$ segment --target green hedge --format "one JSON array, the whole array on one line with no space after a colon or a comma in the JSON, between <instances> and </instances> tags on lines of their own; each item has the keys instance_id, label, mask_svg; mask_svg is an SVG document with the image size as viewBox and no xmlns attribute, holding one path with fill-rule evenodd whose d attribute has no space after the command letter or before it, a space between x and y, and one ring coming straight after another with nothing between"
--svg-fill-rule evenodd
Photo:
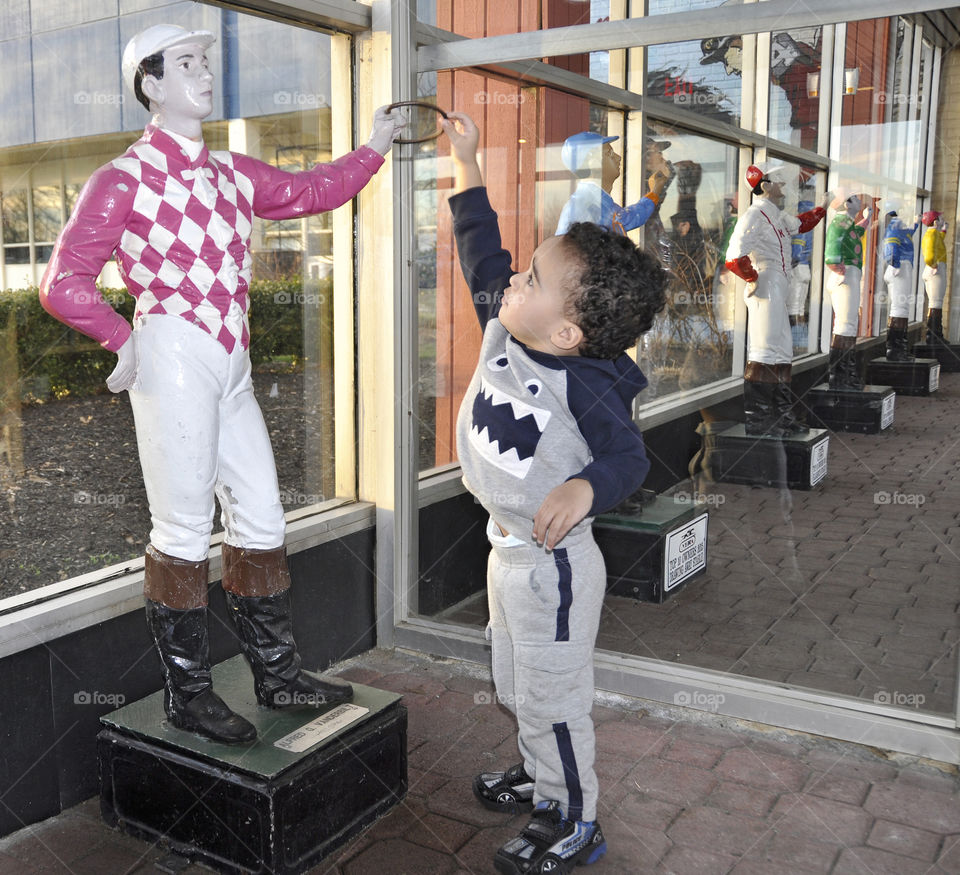
<instances>
[{"instance_id":1,"label":"green hedge","mask_svg":"<svg viewBox=\"0 0 960 875\"><path fill-rule=\"evenodd\" d=\"M21 399L26 402L42 402L47 399L94 394L106 391L105 380L116 364L116 355L103 349L94 341L57 321L42 309L36 288L0 291L0 336L4 336L12 318L16 328L17 356ZM331 281L308 281L306 289L300 277L281 280L255 281L251 284L251 359L254 365L280 360L295 367L300 365L303 355L303 302L330 301ZM102 289L101 292L118 313L132 322L135 301L124 289Z\"/></svg>"}]
</instances>

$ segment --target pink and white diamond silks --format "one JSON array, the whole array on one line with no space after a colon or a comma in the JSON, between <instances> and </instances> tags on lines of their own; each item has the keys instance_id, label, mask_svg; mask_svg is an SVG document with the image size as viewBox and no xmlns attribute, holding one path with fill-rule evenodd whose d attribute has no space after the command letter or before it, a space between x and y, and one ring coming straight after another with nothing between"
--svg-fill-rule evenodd
<instances>
[{"instance_id":1,"label":"pink and white diamond silks","mask_svg":"<svg viewBox=\"0 0 960 875\"><path fill-rule=\"evenodd\" d=\"M121 237L117 252L119 265L128 290L137 297L135 318L145 314L174 314L202 327L231 352L238 341L244 350L249 347L248 300L247 290L251 274L251 257L247 245L252 227L252 188L250 179L236 176L231 153L200 154L197 167L168 166L167 156L151 142L135 145L129 153L111 162L113 167L138 181L132 208L131 220ZM245 315L241 322L223 320L234 299Z\"/></svg>"},{"instance_id":2,"label":"pink and white diamond silks","mask_svg":"<svg viewBox=\"0 0 960 875\"><path fill-rule=\"evenodd\" d=\"M143 136L122 156L97 170L83 189L72 216L59 237L41 284L40 299L47 312L116 352L130 336L131 326L104 301L95 286L96 278L109 259L115 255L129 291L137 298L137 314L172 314L188 320L212 335L230 352L238 343L245 350L250 342L247 315L251 259L249 247L253 216L274 220L302 217L336 208L357 195L383 163L382 155L366 147L302 173L287 173L258 160L234 153L203 151L191 162L181 146L163 130L148 124ZM234 301L245 315L238 328L225 318Z\"/></svg>"}]
</instances>

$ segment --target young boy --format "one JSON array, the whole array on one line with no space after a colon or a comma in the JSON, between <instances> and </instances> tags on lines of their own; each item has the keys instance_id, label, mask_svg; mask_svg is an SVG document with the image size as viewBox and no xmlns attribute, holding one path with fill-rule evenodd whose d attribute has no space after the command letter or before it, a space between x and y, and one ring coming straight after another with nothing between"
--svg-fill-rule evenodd
<instances>
[{"instance_id":1,"label":"young boy","mask_svg":"<svg viewBox=\"0 0 960 875\"><path fill-rule=\"evenodd\" d=\"M453 112L443 126L450 140L456 170L455 193L449 200L461 263L484 334L478 366L461 406L457 427L458 451L465 483L491 515L487 533L492 546L488 569L489 635L497 697L516 714L522 763L501 772L480 774L474 781L474 793L485 807L511 813L534 808L530 825L496 852L494 863L502 873L569 872L578 864L592 863L605 853L606 843L596 819L597 781L593 767L595 742L591 713L594 692L592 656L605 587L605 565L591 533L591 517L616 505L640 485L649 469L641 435L631 416L631 402L647 381L625 351L647 330L664 303L664 272L628 239L588 223L573 224L565 236L548 238L537 248L526 273L512 273L510 254L502 249L496 215L489 203L476 159L479 131L469 116Z\"/></svg>"}]
</instances>

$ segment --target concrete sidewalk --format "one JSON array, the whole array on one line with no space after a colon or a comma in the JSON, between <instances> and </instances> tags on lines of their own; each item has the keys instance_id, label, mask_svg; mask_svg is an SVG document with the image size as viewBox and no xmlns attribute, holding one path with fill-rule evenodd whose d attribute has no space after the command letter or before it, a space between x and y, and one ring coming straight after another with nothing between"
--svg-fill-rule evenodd
<instances>
[{"instance_id":1,"label":"concrete sidewalk","mask_svg":"<svg viewBox=\"0 0 960 875\"><path fill-rule=\"evenodd\" d=\"M834 875L913 875L960 872L960 778L955 767L892 756L861 747L617 697L601 696L594 710L601 791L599 818L610 847L605 859L582 871L597 875L649 873L767 875L830 873ZM399 653L372 651L339 666L344 678L402 693L409 713L409 794L401 804L311 873L370 875L493 872L492 856L497 847L518 833L529 816L507 818L479 807L470 792L470 778L477 772L518 762L513 716L493 701L489 674L474 666ZM47 873L105 875L180 871L192 875L210 870L168 857L163 849L110 830L101 822L96 798L0 841L0 875Z\"/></svg>"}]
</instances>

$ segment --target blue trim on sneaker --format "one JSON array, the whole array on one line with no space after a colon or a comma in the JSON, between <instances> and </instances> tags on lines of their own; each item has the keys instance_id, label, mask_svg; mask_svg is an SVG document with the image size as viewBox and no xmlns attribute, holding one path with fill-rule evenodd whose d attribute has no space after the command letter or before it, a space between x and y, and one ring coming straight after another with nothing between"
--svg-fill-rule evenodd
<instances>
[{"instance_id":1,"label":"blue trim on sneaker","mask_svg":"<svg viewBox=\"0 0 960 875\"><path fill-rule=\"evenodd\" d=\"M568 807L565 818L572 821L580 821L583 813L583 795L576 758L573 748L571 734L565 721L552 726L556 740L561 762L568 795Z\"/></svg>"},{"instance_id":2,"label":"blue trim on sneaker","mask_svg":"<svg viewBox=\"0 0 960 875\"><path fill-rule=\"evenodd\" d=\"M572 583L572 574L567 550L563 548L556 548L553 552L554 559L558 574L558 587L560 602L557 612L555 641L569 641L569 615L573 600Z\"/></svg>"}]
</instances>

